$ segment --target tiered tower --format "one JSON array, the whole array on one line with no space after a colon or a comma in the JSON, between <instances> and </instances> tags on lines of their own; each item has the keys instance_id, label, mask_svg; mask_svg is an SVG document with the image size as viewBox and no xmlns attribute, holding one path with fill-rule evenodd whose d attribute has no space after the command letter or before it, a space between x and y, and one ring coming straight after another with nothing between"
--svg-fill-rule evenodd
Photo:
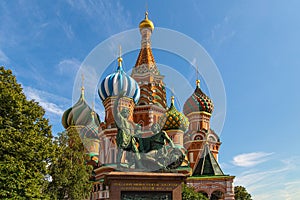
<instances>
[{"instance_id":1,"label":"tiered tower","mask_svg":"<svg viewBox=\"0 0 300 200\"><path fill-rule=\"evenodd\" d=\"M86 153L88 155L86 159L87 162L95 167L98 165L99 155L100 150L99 144L100 146L100 141L98 135L98 128L100 124L100 120L99 116L87 103L84 96L84 88L82 84L81 90L81 94L79 100L70 108L65 111L62 117L62 124L68 133L72 132L79 135L81 140L83 141Z\"/></svg>"},{"instance_id":2,"label":"tiered tower","mask_svg":"<svg viewBox=\"0 0 300 200\"><path fill-rule=\"evenodd\" d=\"M198 161L204 146L206 140L208 140L210 149L212 152L216 160L218 159L218 151L221 144L220 140L218 136L214 131L210 129L210 121L211 115L213 111L214 106L212 100L206 95L202 91L200 87L200 80L196 80L196 88L194 92L186 101L184 105L183 112L188 118L190 123L188 132L185 134L184 141L184 145L187 150L191 168L194 169L195 165Z\"/></svg>"},{"instance_id":3,"label":"tiered tower","mask_svg":"<svg viewBox=\"0 0 300 200\"><path fill-rule=\"evenodd\" d=\"M114 117L113 111L114 107L114 103L117 97L121 92L125 92L124 97L120 100L119 105L119 110L125 108L129 109L129 115L128 120L133 121L134 106L137 102L140 96L140 90L138 85L136 81L124 72L122 65L123 61L121 54L118 59L118 66L116 72L109 75L102 81L99 87L98 94L101 99L105 109L105 123L102 124L101 129L100 137L103 138L103 152L99 160L104 163L115 163L116 161L117 150L116 141L117 130Z\"/></svg>"},{"instance_id":4,"label":"tiered tower","mask_svg":"<svg viewBox=\"0 0 300 200\"><path fill-rule=\"evenodd\" d=\"M158 122L160 116L164 114L166 110L166 94L165 85L163 81L164 77L160 73L158 69L155 61L153 55L151 47L151 34L154 29L154 25L152 21L148 19L148 14L146 11L144 20L140 22L139 27L142 39L141 40L141 48L134 68L133 68L131 76L138 82L141 92L140 98L134 110L134 122L140 124L145 130L149 130L152 124Z\"/></svg>"},{"instance_id":5,"label":"tiered tower","mask_svg":"<svg viewBox=\"0 0 300 200\"><path fill-rule=\"evenodd\" d=\"M100 151L101 152L102 152L101 143L101 141L98 134L98 128L100 126L96 124L94 110L91 113L91 118L92 118L91 122L86 125L85 127L80 130L80 134L79 135L82 141L87 153L86 153L88 156L86 162L87 160L87 164L95 166L94 167L94 168L98 166L99 162Z\"/></svg>"},{"instance_id":6,"label":"tiered tower","mask_svg":"<svg viewBox=\"0 0 300 200\"><path fill-rule=\"evenodd\" d=\"M192 176L187 178L187 184L195 188L196 191L204 194L210 199L234 200L233 183L234 176L225 175L218 164L218 154L221 143L218 136L210 127L210 120L214 107L212 100L200 89L200 80L196 80L196 88L194 92L186 101L184 105L183 111L189 120L190 124L189 129L184 138L184 146L188 151L188 157L192 171Z\"/></svg>"}]
</instances>

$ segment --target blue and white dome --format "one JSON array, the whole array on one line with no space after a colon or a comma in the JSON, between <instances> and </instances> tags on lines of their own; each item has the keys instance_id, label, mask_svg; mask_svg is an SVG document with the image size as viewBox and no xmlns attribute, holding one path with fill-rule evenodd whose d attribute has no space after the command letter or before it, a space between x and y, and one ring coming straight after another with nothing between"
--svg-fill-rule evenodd
<instances>
[{"instance_id":1,"label":"blue and white dome","mask_svg":"<svg viewBox=\"0 0 300 200\"><path fill-rule=\"evenodd\" d=\"M116 72L107 76L101 83L98 90L99 97L100 97L103 102L106 98L113 96L118 96L121 91L126 91L125 96L132 98L135 103L137 103L140 97L140 89L136 81L131 77L124 72L122 65L122 58L119 57L118 60L119 61L119 65Z\"/></svg>"}]
</instances>

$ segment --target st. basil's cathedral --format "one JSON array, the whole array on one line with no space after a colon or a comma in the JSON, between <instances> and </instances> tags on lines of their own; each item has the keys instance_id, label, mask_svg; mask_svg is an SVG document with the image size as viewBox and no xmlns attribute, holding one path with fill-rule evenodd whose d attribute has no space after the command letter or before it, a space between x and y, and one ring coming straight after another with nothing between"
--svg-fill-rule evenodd
<instances>
[{"instance_id":1,"label":"st. basil's cathedral","mask_svg":"<svg viewBox=\"0 0 300 200\"><path fill-rule=\"evenodd\" d=\"M148 17L147 11L144 19L140 22L139 27L141 38L141 48L135 64L130 75L125 72L122 65L124 60L119 56L117 70L99 82L98 93L105 109L105 118L102 122L99 116L90 105L86 102L82 85L80 98L72 107L65 111L62 117L62 124L67 131L78 131L88 154L87 164L93 165L94 169L92 174L93 188L90 199L142 199L181 199L181 183L185 183L206 196L210 199L234 200L233 182L234 176L224 174L218 163L218 156L221 143L220 138L210 127L210 121L214 106L213 102L201 89L200 80L195 80L195 90L185 102L181 113L175 106L174 97L171 97L169 104L166 95L166 86L164 82L164 76L160 72L156 64L151 47L151 35L154 30L154 24ZM118 128L114 116L114 104L121 92L125 93L119 102L119 108L127 108L129 112L128 121L139 130L139 137L151 137L153 133L150 128L154 124L159 124L161 128L168 136L176 146L185 151L184 161L175 169L161 172L134 170L134 166L119 170L120 162L129 166L131 161L129 152L124 152L121 156L121 161L117 160L119 150L117 143Z\"/></svg>"}]
</instances>

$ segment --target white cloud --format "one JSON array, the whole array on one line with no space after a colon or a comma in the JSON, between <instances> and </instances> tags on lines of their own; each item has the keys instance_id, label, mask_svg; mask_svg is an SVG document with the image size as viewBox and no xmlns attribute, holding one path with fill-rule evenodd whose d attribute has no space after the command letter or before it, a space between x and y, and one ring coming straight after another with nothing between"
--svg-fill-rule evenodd
<instances>
[{"instance_id":1,"label":"white cloud","mask_svg":"<svg viewBox=\"0 0 300 200\"><path fill-rule=\"evenodd\" d=\"M109 33L107 34L111 34L115 33L114 29L117 28L126 29L130 27L131 26L130 19L130 13L124 9L124 8L119 1L100 1L72 0L68 0L67 2L72 8L80 11L90 22L96 20L98 25L93 27L94 28L98 31L100 27L102 32L104 30L103 29ZM102 26L99 26L99 23L102 23ZM113 24L115 26L110 26ZM94 23L90 24L94 25Z\"/></svg>"},{"instance_id":2,"label":"white cloud","mask_svg":"<svg viewBox=\"0 0 300 200\"><path fill-rule=\"evenodd\" d=\"M218 24L215 25L211 31L211 37L210 39L215 42L219 45L220 45L226 41L231 39L232 38L236 35L236 31L231 29L230 24L230 18L229 16L225 16L222 21Z\"/></svg>"},{"instance_id":3,"label":"white cloud","mask_svg":"<svg viewBox=\"0 0 300 200\"><path fill-rule=\"evenodd\" d=\"M251 186L251 189L254 190L265 187L266 185L266 187L271 183L270 181L266 182L266 178L271 177L274 175L284 173L282 172L286 172L291 169L292 169L292 166L286 163L284 163L284 166L277 169L271 169L259 171L256 169L252 169L244 172L240 175L236 177L235 181L236 185L240 185Z\"/></svg>"},{"instance_id":4,"label":"white cloud","mask_svg":"<svg viewBox=\"0 0 300 200\"><path fill-rule=\"evenodd\" d=\"M74 37L74 33L71 25L65 23L61 23L61 25L66 35L69 39L73 39Z\"/></svg>"},{"instance_id":5,"label":"white cloud","mask_svg":"<svg viewBox=\"0 0 300 200\"><path fill-rule=\"evenodd\" d=\"M284 199L287 200L294 200L295 198L300 196L300 189L299 191L300 186L300 182L299 180L297 181L292 181L285 183L285 187L283 191L282 191L284 195Z\"/></svg>"},{"instance_id":6,"label":"white cloud","mask_svg":"<svg viewBox=\"0 0 300 200\"><path fill-rule=\"evenodd\" d=\"M57 66L56 67L61 75L66 75L74 77L75 73L76 74L80 67L81 63L80 61L74 58L70 58L72 59L65 59L59 62Z\"/></svg>"},{"instance_id":7,"label":"white cloud","mask_svg":"<svg viewBox=\"0 0 300 200\"><path fill-rule=\"evenodd\" d=\"M64 114L63 113L64 111L57 106L57 105L53 103L40 101L40 105L47 111L49 112L60 116Z\"/></svg>"},{"instance_id":8,"label":"white cloud","mask_svg":"<svg viewBox=\"0 0 300 200\"><path fill-rule=\"evenodd\" d=\"M258 152L253 152L251 153L246 153L238 155L234 157L232 163L237 166L244 167L252 167L256 165L264 162L270 159L270 157L268 157L274 153Z\"/></svg>"},{"instance_id":9,"label":"white cloud","mask_svg":"<svg viewBox=\"0 0 300 200\"><path fill-rule=\"evenodd\" d=\"M35 88L23 86L24 90L24 92L26 95L28 99L32 99L38 102L49 114L53 114L57 116L62 116L62 115L64 111L62 108L69 100L66 99L47 92L35 89ZM61 104L59 105L58 105L54 102L58 102Z\"/></svg>"},{"instance_id":10,"label":"white cloud","mask_svg":"<svg viewBox=\"0 0 300 200\"><path fill-rule=\"evenodd\" d=\"M298 199L300 191L299 190L300 186L299 173L299 168L296 167L300 164L300 157L291 157L285 160L275 159L273 155L273 159L269 160L264 166L258 167L256 166L247 170L247 171L242 170L240 174L236 173L234 183L236 185L240 185L245 186L254 199L265 200L270 200L268 199L277 200L285 199L289 200Z\"/></svg>"},{"instance_id":11,"label":"white cloud","mask_svg":"<svg viewBox=\"0 0 300 200\"><path fill-rule=\"evenodd\" d=\"M3 62L1 63L0 64L4 63L2 64L8 64L9 63L9 59L4 52L0 49L0 62Z\"/></svg>"}]
</instances>

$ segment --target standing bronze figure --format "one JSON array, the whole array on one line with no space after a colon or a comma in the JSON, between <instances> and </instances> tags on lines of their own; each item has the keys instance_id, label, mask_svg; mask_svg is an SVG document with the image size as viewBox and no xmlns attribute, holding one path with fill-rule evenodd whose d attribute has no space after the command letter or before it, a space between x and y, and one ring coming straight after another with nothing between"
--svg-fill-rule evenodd
<instances>
[{"instance_id":1,"label":"standing bronze figure","mask_svg":"<svg viewBox=\"0 0 300 200\"><path fill-rule=\"evenodd\" d=\"M128 119L130 112L127 108L123 108L120 112L118 110L119 100L124 96L125 92L123 92L119 95L118 95L116 100L114 104L114 117L118 131L116 139L118 148L117 159L117 163L119 168L121 165L121 161L124 150L127 151L133 152L135 156L135 164L136 168L144 168L141 162L141 157L139 153L138 147L138 143L135 137L134 136L136 129L133 125Z\"/></svg>"}]
</instances>

